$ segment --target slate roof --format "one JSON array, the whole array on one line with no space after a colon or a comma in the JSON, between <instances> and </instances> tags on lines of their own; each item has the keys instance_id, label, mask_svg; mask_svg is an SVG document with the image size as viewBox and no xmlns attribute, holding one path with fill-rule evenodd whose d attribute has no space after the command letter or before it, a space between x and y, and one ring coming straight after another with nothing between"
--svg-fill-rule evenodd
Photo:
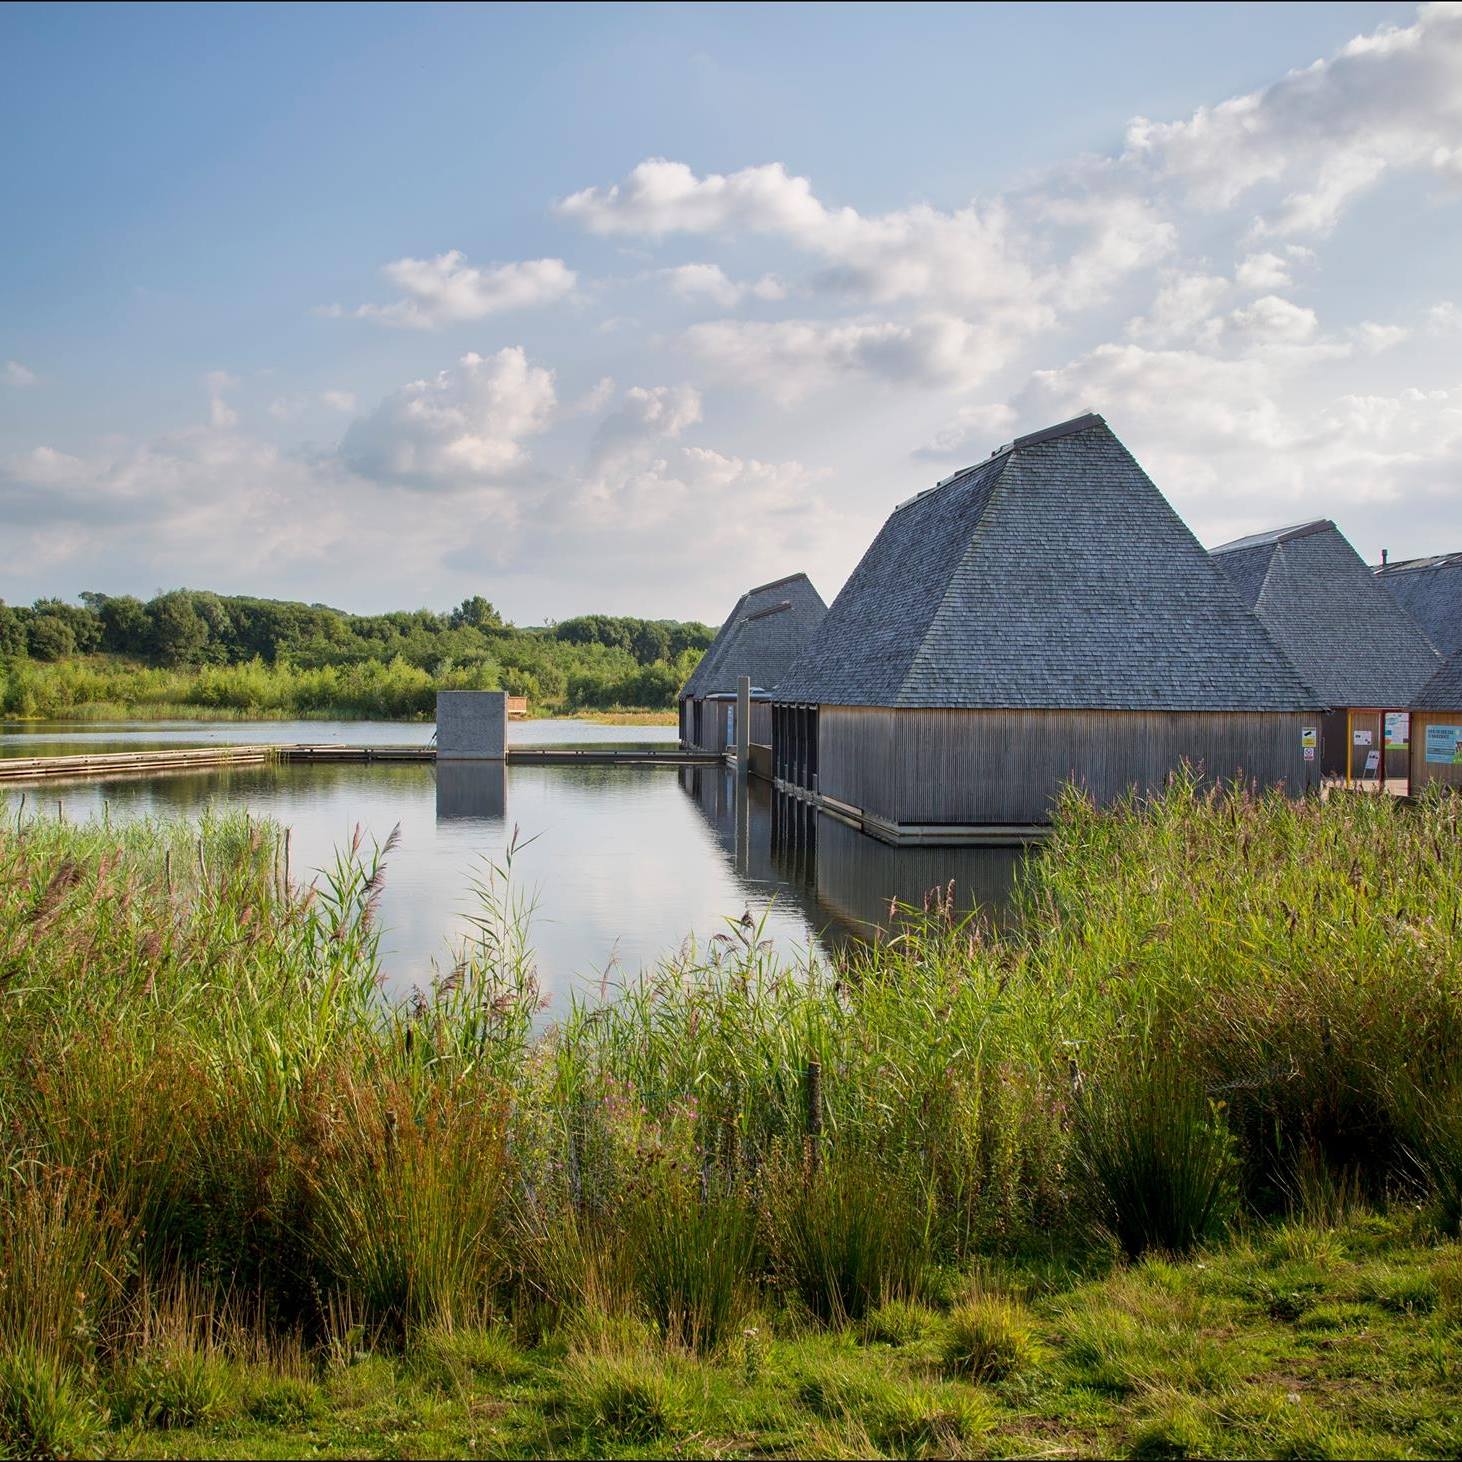
<instances>
[{"instance_id":1,"label":"slate roof","mask_svg":"<svg viewBox=\"0 0 1462 1462\"><path fill-rule=\"evenodd\" d=\"M1374 570L1377 578L1421 626L1441 653L1450 656L1462 649L1462 552L1386 564Z\"/></svg>"},{"instance_id":2,"label":"slate roof","mask_svg":"<svg viewBox=\"0 0 1462 1462\"><path fill-rule=\"evenodd\" d=\"M1413 708L1418 710L1462 712L1462 650L1450 656L1414 700Z\"/></svg>"},{"instance_id":3,"label":"slate roof","mask_svg":"<svg viewBox=\"0 0 1462 1462\"><path fill-rule=\"evenodd\" d=\"M680 692L681 698L736 691L739 676L750 676L754 688L769 690L776 685L826 613L826 604L803 572L752 588L743 594Z\"/></svg>"},{"instance_id":4,"label":"slate roof","mask_svg":"<svg viewBox=\"0 0 1462 1462\"><path fill-rule=\"evenodd\" d=\"M777 691L776 700L853 706L1258 711L1314 710L1322 704L1100 415L1088 415L1025 437L895 509Z\"/></svg>"},{"instance_id":5,"label":"slate roof","mask_svg":"<svg viewBox=\"0 0 1462 1462\"><path fill-rule=\"evenodd\" d=\"M1407 707L1439 667L1439 656L1419 624L1388 594L1332 521L1324 519L1237 540L1213 550L1213 557L1310 685L1333 707Z\"/></svg>"}]
</instances>

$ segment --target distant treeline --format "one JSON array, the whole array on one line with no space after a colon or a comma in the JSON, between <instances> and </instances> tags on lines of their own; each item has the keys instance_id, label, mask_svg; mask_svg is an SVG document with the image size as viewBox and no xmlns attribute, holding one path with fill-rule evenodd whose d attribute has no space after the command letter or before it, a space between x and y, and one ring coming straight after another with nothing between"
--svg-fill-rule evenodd
<instances>
[{"instance_id":1,"label":"distant treeline","mask_svg":"<svg viewBox=\"0 0 1462 1462\"><path fill-rule=\"evenodd\" d=\"M204 706L222 710L410 716L429 714L438 688L501 688L525 696L538 708L667 707L714 635L704 624L591 614L544 627L519 628L505 622L487 599L475 595L444 615L426 609L362 616L319 605L177 589L144 600L87 592L78 605L57 599L40 599L28 608L0 605L0 713L12 716L63 715L88 705Z\"/></svg>"}]
</instances>

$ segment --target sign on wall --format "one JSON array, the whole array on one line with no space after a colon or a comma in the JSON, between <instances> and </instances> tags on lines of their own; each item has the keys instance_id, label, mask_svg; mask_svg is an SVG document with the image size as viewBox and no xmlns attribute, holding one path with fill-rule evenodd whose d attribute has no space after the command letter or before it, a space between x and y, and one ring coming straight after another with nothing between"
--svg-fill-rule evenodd
<instances>
[{"instance_id":1,"label":"sign on wall","mask_svg":"<svg viewBox=\"0 0 1462 1462\"><path fill-rule=\"evenodd\" d=\"M1356 729L1353 733L1353 744L1358 747L1368 747L1372 745L1373 739L1373 732L1369 729Z\"/></svg>"},{"instance_id":2,"label":"sign on wall","mask_svg":"<svg viewBox=\"0 0 1462 1462\"><path fill-rule=\"evenodd\" d=\"M1410 735L1410 712L1401 711L1385 713L1384 742L1386 749L1404 749L1409 747Z\"/></svg>"},{"instance_id":3,"label":"sign on wall","mask_svg":"<svg viewBox=\"0 0 1462 1462\"><path fill-rule=\"evenodd\" d=\"M1317 728L1312 726L1304 726L1301 731L1301 744L1304 749L1312 751L1317 747Z\"/></svg>"},{"instance_id":4,"label":"sign on wall","mask_svg":"<svg viewBox=\"0 0 1462 1462\"><path fill-rule=\"evenodd\" d=\"M1428 763L1451 764L1462 764L1462 747L1458 747L1462 739L1462 727L1451 725L1428 725L1425 731L1425 759Z\"/></svg>"}]
</instances>

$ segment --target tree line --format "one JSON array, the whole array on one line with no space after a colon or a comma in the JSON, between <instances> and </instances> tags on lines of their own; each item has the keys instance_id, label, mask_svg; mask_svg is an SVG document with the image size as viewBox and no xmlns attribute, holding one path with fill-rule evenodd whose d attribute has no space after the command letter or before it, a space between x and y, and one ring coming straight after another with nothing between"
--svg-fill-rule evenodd
<instances>
[{"instance_id":1,"label":"tree line","mask_svg":"<svg viewBox=\"0 0 1462 1462\"><path fill-rule=\"evenodd\" d=\"M77 604L51 597L25 607L0 604L0 658L14 669L28 662L55 663L83 657L109 657L139 666L194 671L251 664L300 671L380 665L427 672L434 680L467 672L474 683L498 686L540 704L565 707L672 706L677 690L715 634L703 623L593 614L539 627L514 627L481 595L470 596L446 614L424 609L358 616L324 605L177 589L146 599L87 591Z\"/></svg>"}]
</instances>

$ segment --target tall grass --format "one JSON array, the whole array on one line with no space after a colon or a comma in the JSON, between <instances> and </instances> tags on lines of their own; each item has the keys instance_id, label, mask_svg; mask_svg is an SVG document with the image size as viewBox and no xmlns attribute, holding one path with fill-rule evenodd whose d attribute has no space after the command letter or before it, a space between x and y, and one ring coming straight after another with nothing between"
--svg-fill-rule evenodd
<instances>
[{"instance_id":1,"label":"tall grass","mask_svg":"<svg viewBox=\"0 0 1462 1462\"><path fill-rule=\"evenodd\" d=\"M481 922L438 987L398 1009L380 995L374 914L387 851L351 846L317 887L285 886L276 830L238 818L109 828L0 817L0 1350L35 1358L7 1387L38 1412L90 1375L130 1374L147 1348L135 1319L142 1297L184 1285L203 1315L247 1309L278 1345L325 1346L357 1333L407 1347L491 1321L649 1326L671 1346L726 1350L755 1311L787 1301L810 1322L839 1321L939 1290L946 1267L1013 1249L1085 1253L1110 1229L1126 1249L1180 1248L1219 1233L1234 1212L1286 1203L1300 1165L1375 1194L1430 1191L1454 1224L1462 1059L1458 926L1462 908L1462 805L1453 799L1304 801L1209 791L1183 777L1161 797L1100 811L1069 798L1050 844L1022 873L1019 920L1003 934L935 906L875 945L788 967L743 925L637 976L607 1004L578 1004L544 1033L525 908L512 892L511 856L483 879Z\"/></svg>"}]
</instances>

